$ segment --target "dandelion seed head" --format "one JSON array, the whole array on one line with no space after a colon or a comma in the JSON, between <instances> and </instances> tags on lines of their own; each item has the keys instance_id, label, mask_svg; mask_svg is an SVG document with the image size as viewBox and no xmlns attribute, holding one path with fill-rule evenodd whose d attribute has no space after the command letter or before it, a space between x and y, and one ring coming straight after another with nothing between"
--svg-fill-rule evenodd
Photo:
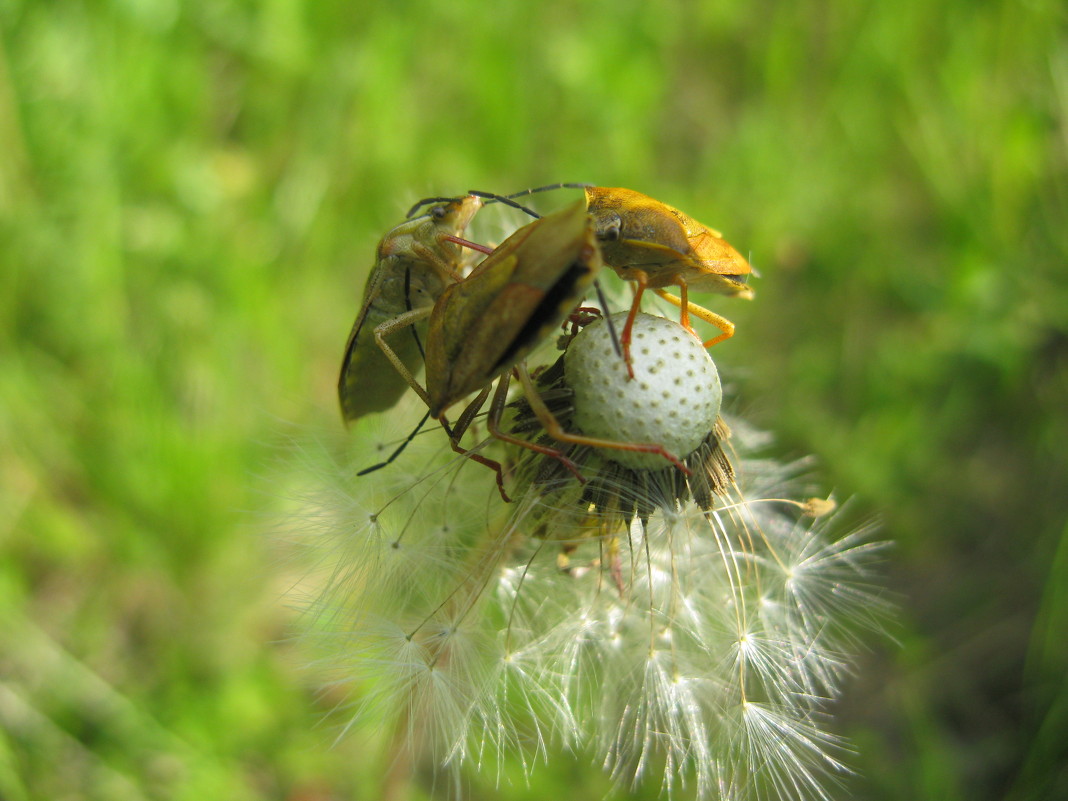
<instances>
[{"instance_id":1,"label":"dandelion seed head","mask_svg":"<svg viewBox=\"0 0 1068 801\"><path fill-rule=\"evenodd\" d=\"M574 424L587 435L617 442L657 443L681 458L689 455L699 446L713 428L720 411L722 392L717 369L700 342L671 320L647 314L638 314L633 321L633 340L659 339L657 349L641 348L632 349L631 377L624 362L616 356L610 328L603 318L585 327L568 346L565 361L565 381L574 395ZM625 450L605 449L604 456L625 466L640 469L659 469L665 465L662 455ZM621 328L626 322L627 314L613 315L615 326Z\"/></svg>"},{"instance_id":2,"label":"dandelion seed head","mask_svg":"<svg viewBox=\"0 0 1068 801\"><path fill-rule=\"evenodd\" d=\"M695 477L682 477L676 467L634 470L587 448L567 451L589 481L582 486L550 456L494 452L508 467L515 504L501 504L490 472L448 453L441 436L415 438L410 470L399 470L384 484L353 477L367 459L351 452L313 476L297 517L312 556L304 634L321 655L315 663L337 692L351 691L351 706L337 711L343 726L367 725L429 766L448 771L467 767L497 771L506 760L517 760L527 773L565 747L585 752L624 787L651 782L669 795L685 790L703 799L826 798L825 785L845 770L843 743L827 733L823 713L849 671L851 650L888 612L873 568L881 553L868 527L853 529L843 507L808 515L799 473L805 466L752 457L751 444L765 439L740 421L716 419L689 460ZM564 427L572 422L561 362L536 376ZM520 398L512 404L514 430L537 442L543 435Z\"/></svg>"}]
</instances>

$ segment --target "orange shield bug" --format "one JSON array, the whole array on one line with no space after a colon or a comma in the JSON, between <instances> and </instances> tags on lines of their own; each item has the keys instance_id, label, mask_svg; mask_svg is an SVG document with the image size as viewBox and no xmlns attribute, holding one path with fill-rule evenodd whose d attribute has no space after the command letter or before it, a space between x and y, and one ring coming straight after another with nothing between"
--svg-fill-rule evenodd
<instances>
[{"instance_id":1,"label":"orange shield bug","mask_svg":"<svg viewBox=\"0 0 1068 801\"><path fill-rule=\"evenodd\" d=\"M683 212L651 197L630 189L597 187L581 184L558 184L513 194L509 198L560 188L582 188L586 196L587 210L593 220L606 264L623 278L637 283L637 291L621 338L628 363L632 327L645 289L649 288L681 309L680 323L693 333L689 320L690 314L719 328L720 335L704 343L707 348L732 336L735 326L724 317L689 301L689 289L751 299L754 292L745 284L752 267L723 237L721 233L704 225ZM680 298L663 290L670 286L680 286Z\"/></svg>"},{"instance_id":2,"label":"orange shield bug","mask_svg":"<svg viewBox=\"0 0 1068 801\"><path fill-rule=\"evenodd\" d=\"M376 263L366 282L363 304L348 337L338 382L339 399L344 420L351 422L369 413L388 409L396 403L408 385L376 342L373 333L376 328L412 310L431 308L447 286L459 280L463 254L458 240L483 203L481 197L469 196L457 198L434 198L424 213L413 217L419 206L412 209L407 220L389 231L378 244ZM422 357L420 344L414 335L392 343L392 353L404 365L417 365Z\"/></svg>"}]
</instances>

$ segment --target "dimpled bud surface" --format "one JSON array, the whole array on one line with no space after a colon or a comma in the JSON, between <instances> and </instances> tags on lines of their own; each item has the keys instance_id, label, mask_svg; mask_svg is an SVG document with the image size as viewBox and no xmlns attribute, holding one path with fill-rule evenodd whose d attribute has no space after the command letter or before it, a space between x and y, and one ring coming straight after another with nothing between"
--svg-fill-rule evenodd
<instances>
[{"instance_id":1,"label":"dimpled bud surface","mask_svg":"<svg viewBox=\"0 0 1068 801\"><path fill-rule=\"evenodd\" d=\"M659 444L682 460L697 448L713 428L721 407L722 391L716 366L701 343L673 320L639 313L634 321L631 351L635 379L629 380L623 359L615 352L608 327L602 318L585 327L569 345L565 357L565 381L574 393L574 423L585 435L614 441ZM602 449L602 455L632 469L661 469L671 465L661 455L614 449ZM612 317L617 332L621 332L626 320L625 312Z\"/></svg>"}]
</instances>

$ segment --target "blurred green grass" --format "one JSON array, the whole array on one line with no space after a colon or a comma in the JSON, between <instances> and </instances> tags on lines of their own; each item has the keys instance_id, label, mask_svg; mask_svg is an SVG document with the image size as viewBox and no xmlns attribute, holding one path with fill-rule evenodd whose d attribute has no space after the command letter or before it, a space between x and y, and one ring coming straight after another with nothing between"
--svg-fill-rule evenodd
<instances>
[{"instance_id":1,"label":"blurred green grass","mask_svg":"<svg viewBox=\"0 0 1068 801\"><path fill-rule=\"evenodd\" d=\"M147 0L0 0L0 794L2 798L367 798L377 765L359 740L335 747L287 644L282 586L258 514L279 503L256 490L282 423L333 425L335 371L377 239L419 197L476 187L507 192L564 179L636 187L724 230L761 271L755 303L710 302L739 325L716 359L738 386L736 405L778 435L781 454L817 453L829 483L882 513L895 549L891 581L903 600L898 643L869 654L841 712L862 773L842 791L852 798L1023 799L1068 796L1066 482L1068 470L1068 33L1063 5L1054 2L750 3L541 2L479 9L437 0L384 4ZM472 787L478 797L599 797L607 786L594 769L558 759L526 788Z\"/></svg>"}]
</instances>

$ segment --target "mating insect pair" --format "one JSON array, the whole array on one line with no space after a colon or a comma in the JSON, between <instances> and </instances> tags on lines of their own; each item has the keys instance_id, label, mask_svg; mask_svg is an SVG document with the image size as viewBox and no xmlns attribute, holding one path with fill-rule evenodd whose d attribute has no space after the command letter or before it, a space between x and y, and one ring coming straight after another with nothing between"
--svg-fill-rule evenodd
<instances>
[{"instance_id":1,"label":"mating insect pair","mask_svg":"<svg viewBox=\"0 0 1068 801\"><path fill-rule=\"evenodd\" d=\"M688 287L743 297L753 296L744 281L751 267L719 234L669 206L632 190L582 186L587 200L522 227L467 273L465 249L488 251L462 238L469 223L485 202L514 203L514 197L572 185L556 185L505 197L473 192L463 197L430 199L414 206L407 221L390 231L378 246L378 261L367 285L363 306L350 335L338 385L343 414L348 421L393 405L410 385L447 429L453 449L464 452L458 441L488 397L493 380L501 377L488 417L490 433L501 439L554 457L581 479L577 469L560 451L501 433L499 426L510 374L515 371L544 430L559 442L658 454L685 472L683 464L659 443L617 442L565 432L539 397L522 360L578 306L605 264L638 287L621 339L629 371L632 326L646 287L682 308L681 322L690 332L689 313L715 325L723 332L705 345L710 346L734 333L730 321L688 301ZM475 391L479 394L461 415L454 429L442 416L451 405ZM504 495L501 465L476 453L472 458L495 469ZM413 375L421 358L426 363L426 389L420 386ZM681 298L663 291L664 286L680 286ZM425 323L425 349L418 333ZM428 210L414 217L429 202Z\"/></svg>"}]
</instances>

